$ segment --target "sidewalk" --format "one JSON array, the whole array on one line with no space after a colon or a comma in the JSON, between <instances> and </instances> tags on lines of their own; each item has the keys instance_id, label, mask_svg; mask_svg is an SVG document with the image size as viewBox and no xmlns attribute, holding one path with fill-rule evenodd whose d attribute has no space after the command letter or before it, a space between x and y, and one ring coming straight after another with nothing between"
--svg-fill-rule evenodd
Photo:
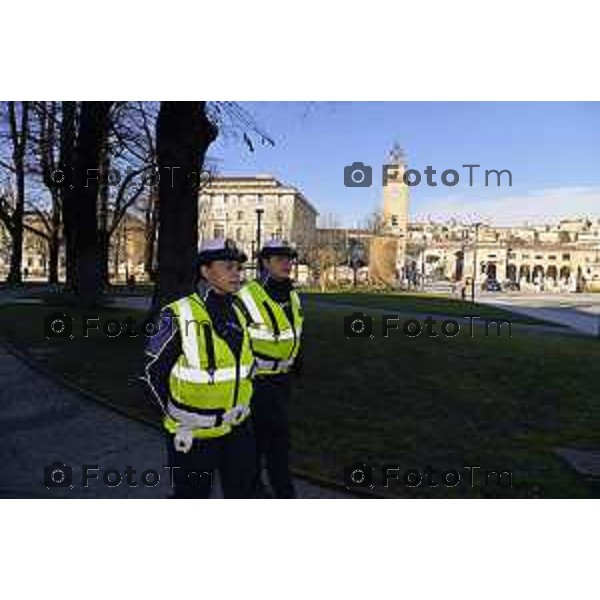
<instances>
[{"instance_id":1,"label":"sidewalk","mask_svg":"<svg viewBox=\"0 0 600 600\"><path fill-rule=\"evenodd\" d=\"M170 488L169 471L163 467L167 464L166 451L161 432L155 428L127 418L47 378L28 366L0 345L0 434L0 455L2 462L0 473L0 497L27 498L38 497L57 498L127 498L166 498ZM73 467L73 488L47 488L44 484L44 467L58 461ZM313 485L305 481L296 479L297 487L300 498L342 498L350 496ZM122 475L122 483L115 487L107 487L102 481L103 472L110 468L118 469ZM99 465L98 480L91 479L88 487L82 487L82 465ZM159 472L160 481L152 488L141 483L141 475L147 468ZM130 465L136 472L130 479L138 484L137 488L127 485L125 470ZM215 498L221 493L215 485Z\"/></svg>"},{"instance_id":2,"label":"sidewalk","mask_svg":"<svg viewBox=\"0 0 600 600\"><path fill-rule=\"evenodd\" d=\"M570 329L582 335L594 337L598 337L600 333L600 320L599 315L585 307L569 306L533 306L522 303L519 300L486 298L487 299L479 299L480 302L530 317L536 318L557 324Z\"/></svg>"}]
</instances>

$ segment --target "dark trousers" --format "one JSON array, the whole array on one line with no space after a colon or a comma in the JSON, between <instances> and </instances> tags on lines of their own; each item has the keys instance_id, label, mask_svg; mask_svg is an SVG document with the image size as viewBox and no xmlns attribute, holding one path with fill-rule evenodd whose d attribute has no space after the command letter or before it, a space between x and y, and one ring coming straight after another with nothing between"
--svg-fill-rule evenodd
<instances>
[{"instance_id":1,"label":"dark trousers","mask_svg":"<svg viewBox=\"0 0 600 600\"><path fill-rule=\"evenodd\" d=\"M267 376L259 376L254 379L254 390L251 407L257 446L258 462L257 484L260 490L260 471L263 461L269 482L276 498L291 498L296 497L294 486L289 471L289 459L290 441L288 411L288 406L291 394L291 377L287 374Z\"/></svg>"},{"instance_id":2,"label":"dark trousers","mask_svg":"<svg viewBox=\"0 0 600 600\"><path fill-rule=\"evenodd\" d=\"M214 477L214 471L218 468L224 498L255 498L256 444L249 417L242 424L235 426L229 434L217 438L195 439L192 448L186 453L176 451L173 442L174 435L167 434L167 447L171 478L174 498L210 498Z\"/></svg>"}]
</instances>

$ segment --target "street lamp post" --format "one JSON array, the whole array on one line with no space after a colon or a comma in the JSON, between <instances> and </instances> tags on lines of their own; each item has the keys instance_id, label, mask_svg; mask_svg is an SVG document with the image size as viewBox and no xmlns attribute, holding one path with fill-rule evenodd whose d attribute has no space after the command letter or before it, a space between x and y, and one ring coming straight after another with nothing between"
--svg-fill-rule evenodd
<instances>
[{"instance_id":1,"label":"street lamp post","mask_svg":"<svg viewBox=\"0 0 600 600\"><path fill-rule=\"evenodd\" d=\"M257 255L260 250L261 246L261 221L264 210L263 208L257 208L255 212L256 212L257 218L256 241L256 247ZM256 264L257 276L259 273L259 267L258 256L257 258Z\"/></svg>"},{"instance_id":2,"label":"street lamp post","mask_svg":"<svg viewBox=\"0 0 600 600\"><path fill-rule=\"evenodd\" d=\"M476 282L478 271L477 254L478 236L479 228L481 223L477 222L475 225L475 241L474 245L473 272L472 283L471 296L471 300L473 304L475 301L475 294Z\"/></svg>"},{"instance_id":3,"label":"street lamp post","mask_svg":"<svg viewBox=\"0 0 600 600\"><path fill-rule=\"evenodd\" d=\"M426 234L424 234L422 238L423 240L422 252L421 259L421 290L424 291L425 287L425 259L426 239Z\"/></svg>"}]
</instances>

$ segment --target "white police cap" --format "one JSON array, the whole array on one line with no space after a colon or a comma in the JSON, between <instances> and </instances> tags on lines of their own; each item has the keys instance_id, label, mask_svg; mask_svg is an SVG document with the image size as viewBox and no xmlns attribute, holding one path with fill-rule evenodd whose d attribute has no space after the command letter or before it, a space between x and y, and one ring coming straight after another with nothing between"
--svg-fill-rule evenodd
<instances>
[{"instance_id":1,"label":"white police cap","mask_svg":"<svg viewBox=\"0 0 600 600\"><path fill-rule=\"evenodd\" d=\"M260 258L268 258L272 256L286 256L290 258L297 258L297 252L293 244L285 240L272 239L266 242L261 249L260 254Z\"/></svg>"},{"instance_id":2,"label":"white police cap","mask_svg":"<svg viewBox=\"0 0 600 600\"><path fill-rule=\"evenodd\" d=\"M200 246L198 254L198 264L200 265L209 263L218 260L232 260L241 263L245 262L247 258L246 254L238 248L233 240L224 238L205 239Z\"/></svg>"}]
</instances>

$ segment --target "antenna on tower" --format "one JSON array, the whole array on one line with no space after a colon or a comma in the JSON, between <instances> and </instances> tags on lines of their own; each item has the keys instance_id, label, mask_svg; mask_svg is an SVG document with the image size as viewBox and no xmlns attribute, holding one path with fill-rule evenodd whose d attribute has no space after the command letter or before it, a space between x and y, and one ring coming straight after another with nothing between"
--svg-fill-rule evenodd
<instances>
[{"instance_id":1,"label":"antenna on tower","mask_svg":"<svg viewBox=\"0 0 600 600\"><path fill-rule=\"evenodd\" d=\"M406 164L406 154L402 147L400 146L398 142L395 142L393 146L388 155L389 164L394 164L401 165Z\"/></svg>"}]
</instances>

